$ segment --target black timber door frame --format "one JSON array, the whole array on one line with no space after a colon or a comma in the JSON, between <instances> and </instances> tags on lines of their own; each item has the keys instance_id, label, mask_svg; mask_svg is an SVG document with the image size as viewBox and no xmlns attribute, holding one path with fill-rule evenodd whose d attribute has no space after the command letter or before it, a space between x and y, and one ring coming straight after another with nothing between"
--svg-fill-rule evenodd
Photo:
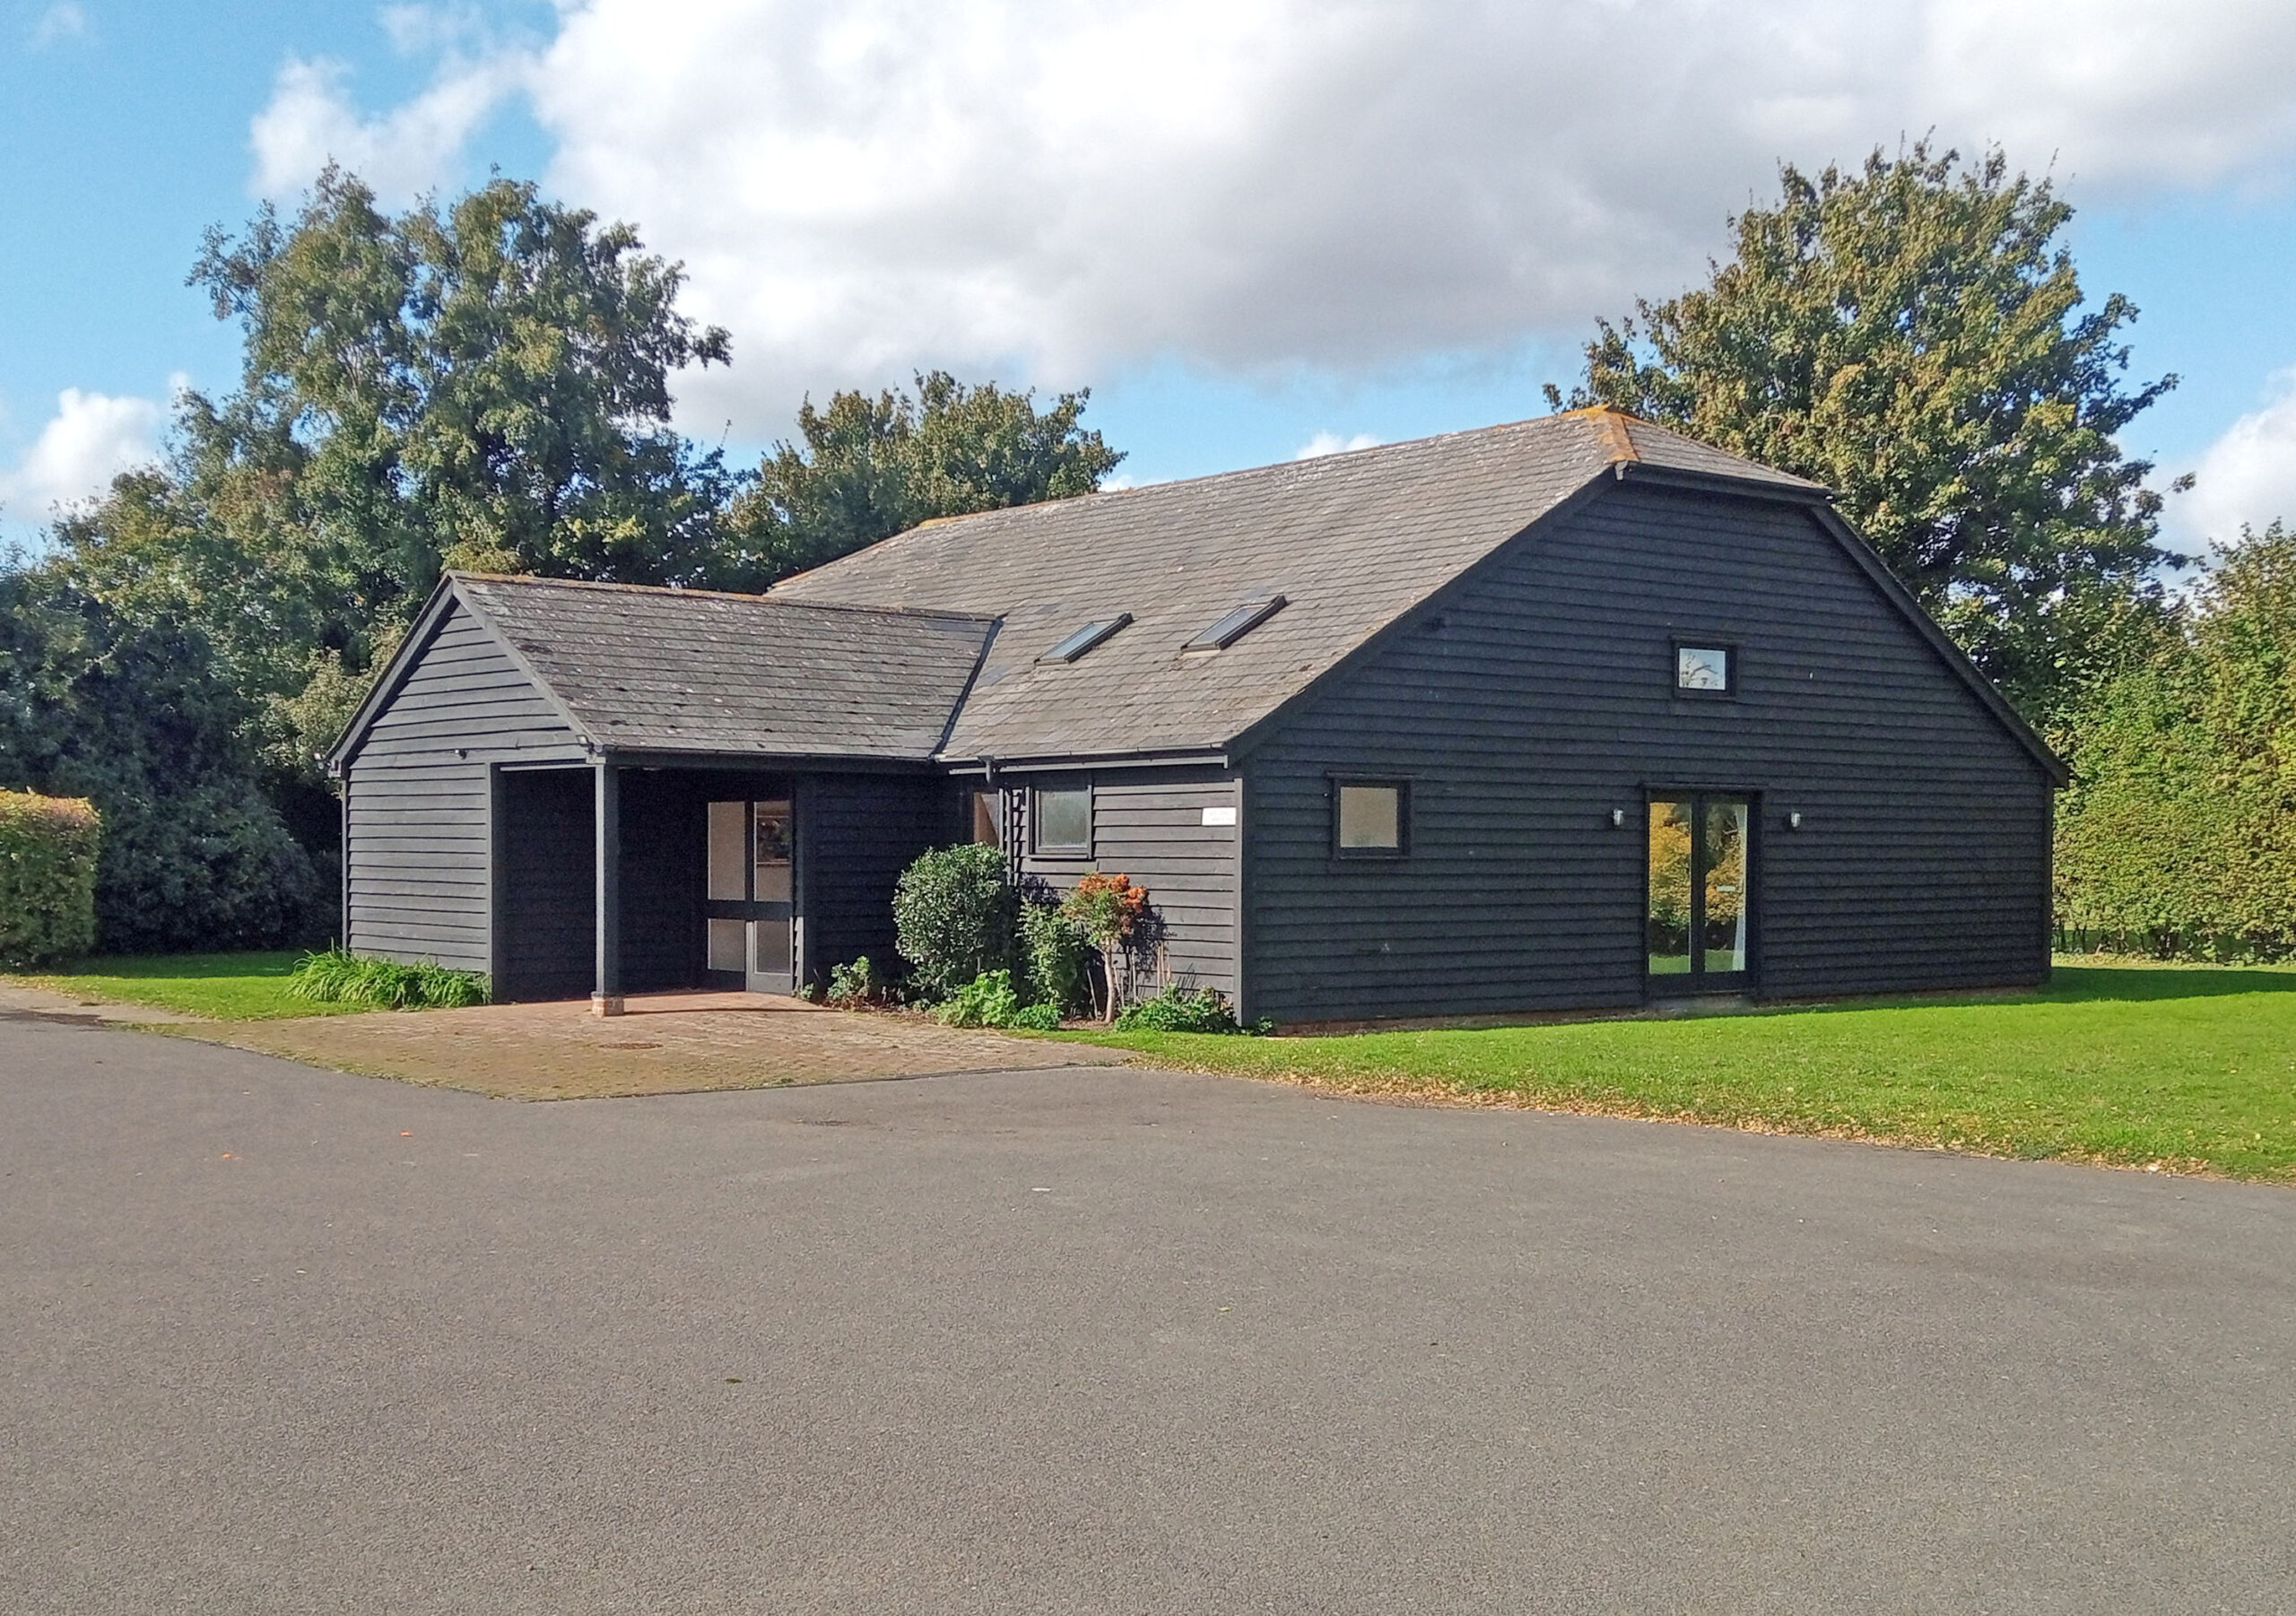
<instances>
[{"instance_id":1,"label":"black timber door frame","mask_svg":"<svg viewBox=\"0 0 2296 1616\"><path fill-rule=\"evenodd\" d=\"M804 975L801 943L804 833L799 782L791 779L767 791L761 782L735 785L734 793L704 792L704 979L712 986L783 994L792 993ZM723 808L740 809L738 872L722 866L720 855L730 851L716 817ZM768 817L778 818L787 857L767 861L763 826ZM782 896L761 896L761 877L770 864L781 873ZM740 925L740 968L728 969L730 934L723 929ZM731 895L735 883L742 896Z\"/></svg>"},{"instance_id":2,"label":"black timber door frame","mask_svg":"<svg viewBox=\"0 0 2296 1616\"><path fill-rule=\"evenodd\" d=\"M1754 992L1759 965L1761 793L1744 788L1651 786L1645 793L1643 887L1644 978L1647 996ZM1736 901L1732 913L1710 915L1717 895ZM1674 822L1679 809L1688 823Z\"/></svg>"}]
</instances>

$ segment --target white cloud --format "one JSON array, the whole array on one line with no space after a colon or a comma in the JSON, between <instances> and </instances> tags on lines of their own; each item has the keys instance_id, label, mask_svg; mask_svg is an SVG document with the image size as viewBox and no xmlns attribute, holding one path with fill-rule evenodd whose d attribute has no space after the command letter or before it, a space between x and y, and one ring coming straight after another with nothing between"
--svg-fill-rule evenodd
<instances>
[{"instance_id":1,"label":"white cloud","mask_svg":"<svg viewBox=\"0 0 2296 1616\"><path fill-rule=\"evenodd\" d=\"M82 6L70 0L59 0L44 10L34 22L29 38L34 48L45 48L69 39L83 39L90 31L90 19Z\"/></svg>"},{"instance_id":2,"label":"white cloud","mask_svg":"<svg viewBox=\"0 0 2296 1616\"><path fill-rule=\"evenodd\" d=\"M1317 432L1292 456L1294 460L1303 460L1380 446L1382 440L1370 434L1360 432L1344 439L1335 432L1326 430Z\"/></svg>"},{"instance_id":3,"label":"white cloud","mask_svg":"<svg viewBox=\"0 0 2296 1616\"><path fill-rule=\"evenodd\" d=\"M517 59L506 56L476 63L452 61L422 95L379 117L363 117L346 98L347 69L333 60L291 58L277 75L271 100L253 120L250 135L256 160L253 190L275 200L304 190L330 161L359 175L388 204L402 204L451 178L466 142L517 82Z\"/></svg>"},{"instance_id":4,"label":"white cloud","mask_svg":"<svg viewBox=\"0 0 2296 1616\"><path fill-rule=\"evenodd\" d=\"M2171 527L2189 543L2222 543L2237 538L2244 524L2261 530L2276 519L2296 523L2296 369L2289 369L2274 377L2275 395L2261 408L2240 417L2207 449L2195 469L2195 485L2187 494L2171 496L2169 508Z\"/></svg>"},{"instance_id":5,"label":"white cloud","mask_svg":"<svg viewBox=\"0 0 2296 1616\"><path fill-rule=\"evenodd\" d=\"M735 367L686 378L686 414L758 437L780 430L799 392L902 379L922 364L1059 387L1160 355L1223 372L1369 374L1431 352L1492 352L1688 283L1722 243L1722 215L1771 188L1778 160L1821 164L1929 131L1968 150L1999 138L2022 167L2052 169L2086 201L2176 187L2284 183L2296 152L2296 7L2274 0L1779 0L1757 7L1697 0L1116 0L1085 7L1063 0L562 0L554 38L535 49L447 63L426 96L378 119L352 112L335 69L293 62L257 128L264 189L305 181L326 154L429 179L496 96L521 85L556 151L547 178L558 194L640 226L650 245L690 265L689 308L735 331ZM423 39L427 12L392 25Z\"/></svg>"},{"instance_id":6,"label":"white cloud","mask_svg":"<svg viewBox=\"0 0 2296 1616\"><path fill-rule=\"evenodd\" d=\"M58 396L57 412L15 468L0 474L0 503L12 521L35 523L48 519L57 508L101 494L117 473L157 460L163 407L154 400L133 396L117 396L67 387Z\"/></svg>"}]
</instances>

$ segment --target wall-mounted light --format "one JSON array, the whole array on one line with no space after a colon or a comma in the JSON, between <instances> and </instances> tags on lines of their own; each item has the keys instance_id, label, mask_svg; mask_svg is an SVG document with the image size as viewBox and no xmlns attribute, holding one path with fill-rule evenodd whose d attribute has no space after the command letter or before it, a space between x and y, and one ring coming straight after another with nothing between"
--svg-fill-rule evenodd
<instances>
[{"instance_id":1,"label":"wall-mounted light","mask_svg":"<svg viewBox=\"0 0 2296 1616\"><path fill-rule=\"evenodd\" d=\"M1626 813L1624 810L1613 808L1610 812L1610 823L1613 829L1624 829L1626 821Z\"/></svg>"},{"instance_id":2,"label":"wall-mounted light","mask_svg":"<svg viewBox=\"0 0 2296 1616\"><path fill-rule=\"evenodd\" d=\"M1799 811L1791 811L1787 816L1787 823L1789 830L1797 830L1801 829L1803 821L1803 813Z\"/></svg>"}]
</instances>

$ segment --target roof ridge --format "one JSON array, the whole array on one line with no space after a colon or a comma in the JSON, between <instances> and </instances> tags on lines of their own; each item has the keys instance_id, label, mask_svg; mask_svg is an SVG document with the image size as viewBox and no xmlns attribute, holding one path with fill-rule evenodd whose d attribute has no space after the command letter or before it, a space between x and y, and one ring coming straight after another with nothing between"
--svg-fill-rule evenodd
<instances>
[{"instance_id":1,"label":"roof ridge","mask_svg":"<svg viewBox=\"0 0 2296 1616\"><path fill-rule=\"evenodd\" d=\"M724 600L777 608L842 612L876 616L907 616L986 625L998 621L993 617L939 608L804 600L775 595L770 589L755 593L655 585L449 569L445 576L457 581L636 594L650 596Z\"/></svg>"}]
</instances>

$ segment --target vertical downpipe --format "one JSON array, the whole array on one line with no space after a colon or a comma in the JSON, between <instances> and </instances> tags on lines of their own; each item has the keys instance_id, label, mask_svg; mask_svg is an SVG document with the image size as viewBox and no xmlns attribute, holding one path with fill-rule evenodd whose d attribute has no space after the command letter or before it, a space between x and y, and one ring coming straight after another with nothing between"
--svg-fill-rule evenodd
<instances>
[{"instance_id":1,"label":"vertical downpipe","mask_svg":"<svg viewBox=\"0 0 2296 1616\"><path fill-rule=\"evenodd\" d=\"M621 929L620 896L621 835L618 769L602 753L594 766L595 895L595 985L591 1005L594 1016L621 1016L625 1009L621 983Z\"/></svg>"}]
</instances>

